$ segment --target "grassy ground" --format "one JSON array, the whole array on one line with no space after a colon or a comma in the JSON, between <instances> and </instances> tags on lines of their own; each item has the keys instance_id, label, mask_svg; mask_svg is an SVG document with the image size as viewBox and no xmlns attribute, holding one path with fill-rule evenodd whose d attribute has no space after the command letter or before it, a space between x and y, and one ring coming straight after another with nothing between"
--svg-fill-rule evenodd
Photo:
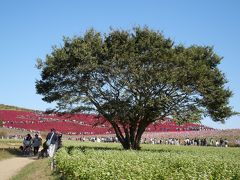
<instances>
[{"instance_id":1,"label":"grassy ground","mask_svg":"<svg viewBox=\"0 0 240 180\"><path fill-rule=\"evenodd\" d=\"M14 157L18 154L20 153L16 150L12 149L0 149L0 161L4 159L5 159L9 158Z\"/></svg>"},{"instance_id":2,"label":"grassy ground","mask_svg":"<svg viewBox=\"0 0 240 180\"><path fill-rule=\"evenodd\" d=\"M8 139L0 139L0 148L6 148L15 149L13 148L18 149L22 144L22 140Z\"/></svg>"},{"instance_id":3,"label":"grassy ground","mask_svg":"<svg viewBox=\"0 0 240 180\"><path fill-rule=\"evenodd\" d=\"M53 174L53 173L50 169L50 163L49 159L45 158L47 159L41 159L37 160L32 163L28 165L23 169L14 177L13 176L12 180L30 180L34 179L41 180L53 180L58 178L58 176ZM21 140L14 140L8 139L2 140L1 138L0 143L0 161L4 159L10 158L13 157L21 156L21 153L19 149L18 149L22 142Z\"/></svg>"},{"instance_id":4,"label":"grassy ground","mask_svg":"<svg viewBox=\"0 0 240 180\"><path fill-rule=\"evenodd\" d=\"M66 148L68 153L59 154L61 161L59 165L64 166L63 169L59 166L61 173L66 175L70 172L63 172L69 167L64 164L69 164L70 170L73 169L74 173L82 174L83 172L90 177L94 172L99 179L103 179L109 175L114 175L112 179L116 179L117 175L113 172L123 170L122 175L122 179L128 179L140 174L139 178L143 177L143 173L150 179L160 179L153 176L158 174L158 175L164 178L169 177L166 173L174 176L174 179L180 178L190 179L194 178L203 179L220 179L224 175L230 179L236 179L240 178L239 174L240 166L239 161L236 161L240 154L239 148L228 148L180 146L154 145L142 145L142 150L136 153L133 151L121 151L123 147L118 143L99 143L72 141L63 141L63 144ZM61 179L60 174L55 174L50 169L50 163L49 159L40 159L28 165L17 174L12 180L30 180L34 179L41 180L54 180ZM5 157L14 155L14 153L6 152ZM126 171L128 175L134 174L130 177L125 177ZM0 152L0 156L4 153ZM92 168L91 172L88 168ZM200 177L203 173L204 177ZM121 172L116 173L121 175ZM59 153L65 149L63 148ZM122 168L118 169L120 165ZM154 172L151 172L153 168ZM74 174L70 174L74 177ZM7 142L11 144L12 142ZM197 175L193 177L192 175Z\"/></svg>"},{"instance_id":5,"label":"grassy ground","mask_svg":"<svg viewBox=\"0 0 240 180\"><path fill-rule=\"evenodd\" d=\"M59 179L57 175L53 174L53 170L52 172L50 168L50 163L49 159L39 159L28 165L23 169L15 176L10 180L31 180L35 179L40 180L54 180Z\"/></svg>"},{"instance_id":6,"label":"grassy ground","mask_svg":"<svg viewBox=\"0 0 240 180\"><path fill-rule=\"evenodd\" d=\"M18 149L21 143L20 141L16 140L0 140L0 160L1 160L17 156L21 155L20 154L20 153L19 149Z\"/></svg>"}]
</instances>

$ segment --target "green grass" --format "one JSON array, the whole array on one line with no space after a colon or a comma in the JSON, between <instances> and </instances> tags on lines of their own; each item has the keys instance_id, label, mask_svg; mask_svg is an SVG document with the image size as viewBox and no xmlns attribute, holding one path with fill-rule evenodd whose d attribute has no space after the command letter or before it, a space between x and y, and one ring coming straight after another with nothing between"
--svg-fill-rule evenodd
<instances>
[{"instance_id":1,"label":"green grass","mask_svg":"<svg viewBox=\"0 0 240 180\"><path fill-rule=\"evenodd\" d=\"M21 143L21 141L17 140L5 140L1 139L0 142L0 160L1 160L13 157L18 156L21 154L18 148L19 148L19 147Z\"/></svg>"},{"instance_id":2,"label":"green grass","mask_svg":"<svg viewBox=\"0 0 240 180\"><path fill-rule=\"evenodd\" d=\"M13 148L15 148L13 147L18 148L21 144L22 146L22 140L16 139L0 139L0 148L6 147L10 148L8 147Z\"/></svg>"},{"instance_id":3,"label":"green grass","mask_svg":"<svg viewBox=\"0 0 240 180\"><path fill-rule=\"evenodd\" d=\"M31 163L26 166L15 176L10 179L13 180L31 180L35 179L40 180L55 180L60 178L52 172L50 169L49 159L40 159Z\"/></svg>"},{"instance_id":4,"label":"green grass","mask_svg":"<svg viewBox=\"0 0 240 180\"><path fill-rule=\"evenodd\" d=\"M20 152L15 149L6 149L2 148L4 149L0 149L0 161L4 159L6 159L17 156L19 153Z\"/></svg>"}]
</instances>

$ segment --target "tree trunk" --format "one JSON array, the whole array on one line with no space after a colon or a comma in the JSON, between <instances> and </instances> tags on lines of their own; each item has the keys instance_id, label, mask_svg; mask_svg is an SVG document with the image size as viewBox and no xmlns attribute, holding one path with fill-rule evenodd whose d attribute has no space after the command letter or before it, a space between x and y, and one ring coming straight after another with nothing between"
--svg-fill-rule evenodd
<instances>
[{"instance_id":1,"label":"tree trunk","mask_svg":"<svg viewBox=\"0 0 240 180\"><path fill-rule=\"evenodd\" d=\"M122 144L123 148L127 150L130 149L130 144L129 137L128 139L125 135L125 138L121 130L118 125L114 122L111 122L112 126L113 127L117 137L120 143Z\"/></svg>"},{"instance_id":2,"label":"tree trunk","mask_svg":"<svg viewBox=\"0 0 240 180\"><path fill-rule=\"evenodd\" d=\"M141 124L141 121L138 125L136 124L132 124L129 126L122 125L122 130L119 126L119 125L114 122L111 123L113 128L114 128L116 135L119 141L122 145L125 150L130 150L128 149L136 150L140 150L140 144L142 135L144 132L146 128L150 123L148 122L143 121Z\"/></svg>"},{"instance_id":3,"label":"tree trunk","mask_svg":"<svg viewBox=\"0 0 240 180\"><path fill-rule=\"evenodd\" d=\"M136 126L131 128L131 126L129 129L125 131L125 133L127 132L130 134L125 134L125 138L124 138L123 142L120 141L124 149L140 150L141 148L140 146L142 134L143 134L147 126L147 124L142 124L144 125L140 125L137 129Z\"/></svg>"},{"instance_id":4,"label":"tree trunk","mask_svg":"<svg viewBox=\"0 0 240 180\"><path fill-rule=\"evenodd\" d=\"M140 146L141 138L147 126L147 125L139 127L138 126L138 131L136 132L135 139L135 148L136 150L140 150Z\"/></svg>"}]
</instances>

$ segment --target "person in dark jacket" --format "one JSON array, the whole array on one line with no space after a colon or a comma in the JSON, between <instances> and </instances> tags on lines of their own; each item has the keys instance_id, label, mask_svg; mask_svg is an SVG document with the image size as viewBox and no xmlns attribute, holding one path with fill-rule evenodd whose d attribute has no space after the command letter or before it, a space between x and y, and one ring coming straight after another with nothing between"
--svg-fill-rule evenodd
<instances>
[{"instance_id":1,"label":"person in dark jacket","mask_svg":"<svg viewBox=\"0 0 240 180\"><path fill-rule=\"evenodd\" d=\"M46 138L46 142L50 142L48 143L50 144L46 143L48 144L48 153L49 157L53 157L54 154L57 148L58 137L56 132L54 128L53 129L52 127L51 132L49 132Z\"/></svg>"}]
</instances>

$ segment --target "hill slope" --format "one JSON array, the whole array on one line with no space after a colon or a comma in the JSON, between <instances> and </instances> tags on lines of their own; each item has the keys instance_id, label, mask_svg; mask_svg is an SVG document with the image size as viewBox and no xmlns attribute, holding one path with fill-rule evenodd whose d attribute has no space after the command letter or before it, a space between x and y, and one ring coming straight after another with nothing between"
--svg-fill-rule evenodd
<instances>
[{"instance_id":1,"label":"hill slope","mask_svg":"<svg viewBox=\"0 0 240 180\"><path fill-rule=\"evenodd\" d=\"M33 110L25 108L14 106L8 105L0 104L0 110L13 110L26 111L33 111Z\"/></svg>"}]
</instances>

